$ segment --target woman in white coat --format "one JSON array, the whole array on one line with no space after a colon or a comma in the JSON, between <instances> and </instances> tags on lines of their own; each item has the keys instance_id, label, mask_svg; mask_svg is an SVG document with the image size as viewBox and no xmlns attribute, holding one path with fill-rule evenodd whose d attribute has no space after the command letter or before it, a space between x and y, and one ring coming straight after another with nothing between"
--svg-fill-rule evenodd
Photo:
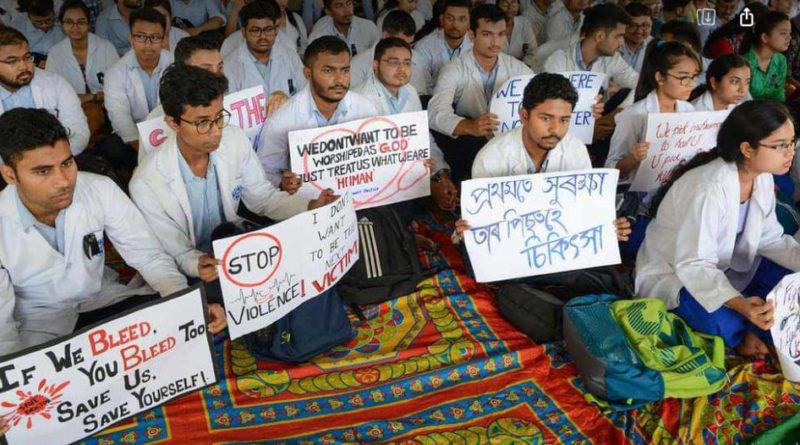
<instances>
[{"instance_id":1,"label":"woman in white coat","mask_svg":"<svg viewBox=\"0 0 800 445\"><path fill-rule=\"evenodd\" d=\"M535 58L535 53L538 47L538 43L530 21L524 17L519 15L519 0L499 0L496 5L506 14L507 34L508 44L504 47L503 52L522 61L532 68Z\"/></svg>"},{"instance_id":2,"label":"woman in white coat","mask_svg":"<svg viewBox=\"0 0 800 445\"><path fill-rule=\"evenodd\" d=\"M653 217L637 260L636 290L639 297L660 298L693 329L722 337L727 345L748 356L765 356L768 352L769 330L774 322L774 304L765 302L764 297L787 274L800 270L800 244L785 233L776 218L773 175L783 175L789 170L797 145L794 126L785 105L770 101L750 101L736 107L720 127L715 149L698 155L678 170L670 181L659 190L652 202Z\"/></svg>"},{"instance_id":3,"label":"woman in white coat","mask_svg":"<svg viewBox=\"0 0 800 445\"><path fill-rule=\"evenodd\" d=\"M103 103L103 87L105 72L120 59L112 43L89 32L89 10L82 0L67 0L62 7L59 14L59 20L67 38L52 47L46 65L46 70L60 75L67 80L78 95L83 105L88 102Z\"/></svg>"},{"instance_id":4,"label":"woman in white coat","mask_svg":"<svg viewBox=\"0 0 800 445\"><path fill-rule=\"evenodd\" d=\"M729 54L716 59L710 64L706 73L706 83L698 88L700 95L691 102L696 111L719 111L734 107L744 101L752 99L749 93L749 85L751 78L751 72L749 64L741 55Z\"/></svg>"}]
</instances>

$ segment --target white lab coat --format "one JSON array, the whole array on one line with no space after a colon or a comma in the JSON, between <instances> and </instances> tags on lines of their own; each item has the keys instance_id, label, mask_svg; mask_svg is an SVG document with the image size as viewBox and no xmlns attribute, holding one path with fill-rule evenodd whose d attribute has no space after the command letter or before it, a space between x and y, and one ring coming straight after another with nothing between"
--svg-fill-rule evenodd
<instances>
[{"instance_id":1,"label":"white lab coat","mask_svg":"<svg viewBox=\"0 0 800 445\"><path fill-rule=\"evenodd\" d=\"M280 28L278 35L280 39L288 44L296 53L302 59L306 48L308 44L308 35L306 27L301 16L296 13L286 10L287 18L285 25ZM292 23L288 21L288 14L291 14L295 21L296 26L292 25Z\"/></svg>"},{"instance_id":2,"label":"white lab coat","mask_svg":"<svg viewBox=\"0 0 800 445\"><path fill-rule=\"evenodd\" d=\"M596 59L593 63L590 70L591 72L604 73L607 77L607 81L612 81L622 88L626 88L635 89L638 83L639 73L628 64L617 51L611 56L602 56ZM557 73L575 71L584 71L578 64L576 52L576 48L579 40L571 39L569 45L560 48L554 51L546 60L544 66L544 72Z\"/></svg>"},{"instance_id":3,"label":"white lab coat","mask_svg":"<svg viewBox=\"0 0 800 445\"><path fill-rule=\"evenodd\" d=\"M472 166L472 179L524 175L528 174L527 151L522 140L522 125L515 129L492 139L478 152ZM573 136L566 134L556 147L549 151L540 169L540 173L581 170L592 168L591 161L585 144Z\"/></svg>"},{"instance_id":4,"label":"white lab coat","mask_svg":"<svg viewBox=\"0 0 800 445\"><path fill-rule=\"evenodd\" d=\"M552 13L547 19L545 27L545 41L547 42L565 38L579 32L585 18L582 12L577 20L573 18L568 9L564 7Z\"/></svg>"},{"instance_id":5,"label":"white lab coat","mask_svg":"<svg viewBox=\"0 0 800 445\"><path fill-rule=\"evenodd\" d=\"M224 40L220 49L220 53L223 59L228 57L241 45L245 44L245 40L242 31L238 31L231 34ZM284 34L279 33L274 44L275 45L282 45L286 46L288 50L296 51L292 41L287 38ZM303 53L297 53L302 59Z\"/></svg>"},{"instance_id":6,"label":"white lab coat","mask_svg":"<svg viewBox=\"0 0 800 445\"><path fill-rule=\"evenodd\" d=\"M85 70L86 76L85 80L79 64L72 51L71 41L67 38L52 47L46 63L46 70L57 74L67 80L77 94L96 93L102 92L105 72L120 59L112 42L90 33L88 37L88 46ZM85 91L87 83L90 91Z\"/></svg>"},{"instance_id":7,"label":"white lab coat","mask_svg":"<svg viewBox=\"0 0 800 445\"><path fill-rule=\"evenodd\" d=\"M423 13L415 8L410 14L415 23L415 32L419 32L425 24L425 18ZM400 9L396 7L385 11L380 14L376 22L377 28L379 32L383 32L383 23L387 15L391 12Z\"/></svg>"},{"instance_id":8,"label":"white lab coat","mask_svg":"<svg viewBox=\"0 0 800 445\"><path fill-rule=\"evenodd\" d=\"M712 96L712 92L708 90L691 102L693 106L695 111L715 111L714 108ZM740 104L753 99L752 98L749 92L748 92L740 103ZM727 108L731 110L739 104L732 104Z\"/></svg>"},{"instance_id":9,"label":"white lab coat","mask_svg":"<svg viewBox=\"0 0 800 445\"><path fill-rule=\"evenodd\" d=\"M636 292L639 297L658 298L665 300L668 310L679 306L679 291L683 287L709 312L716 311L728 300L739 295L754 277L761 255L793 271L800 271L800 246L791 236L783 234L783 228L777 220L775 210L776 202L772 174L761 173L755 180L744 230L737 243L737 224L740 206L740 184L736 165L719 159L689 171L674 183L661 204L656 217L649 224L643 244L638 253L636 265Z\"/></svg>"},{"instance_id":10,"label":"white lab coat","mask_svg":"<svg viewBox=\"0 0 800 445\"><path fill-rule=\"evenodd\" d=\"M373 74L369 79L353 90L372 100L378 109L378 115L392 115L388 102L388 93ZM429 131L430 153L430 157L434 161L435 165L431 172L432 175L443 169L450 169L449 165L445 160L443 153ZM399 113L422 111L421 102L415 88L411 84L407 84L401 88L408 94L408 99Z\"/></svg>"},{"instance_id":11,"label":"white lab coat","mask_svg":"<svg viewBox=\"0 0 800 445\"><path fill-rule=\"evenodd\" d=\"M83 112L79 98L70 85L64 78L54 73L35 68L33 78L30 84L35 107L45 109L58 118L59 122L70 131L69 138L71 151L76 156L84 151L90 139L90 132L85 114ZM0 101L0 115L5 111Z\"/></svg>"},{"instance_id":12,"label":"white lab coat","mask_svg":"<svg viewBox=\"0 0 800 445\"><path fill-rule=\"evenodd\" d=\"M520 4L522 15L525 18L529 20L537 40L540 45L546 42L546 25L549 18L565 6L559 0L550 5L547 11L543 12L530 0L523 0Z\"/></svg>"},{"instance_id":13,"label":"white lab coat","mask_svg":"<svg viewBox=\"0 0 800 445\"><path fill-rule=\"evenodd\" d=\"M162 147L146 158L135 172L130 184L131 197L142 212L168 254L172 256L182 272L190 277L198 277L198 259L204 252L197 250L190 201L180 170L178 156L182 156L179 151L175 135L171 135ZM266 179L258 159L243 131L236 126L229 126L224 129L219 147L216 151L216 169L221 200L226 222L240 223L242 219L237 213L240 201L244 201L247 208L255 213L279 220L288 218L307 210L309 201L275 189Z\"/></svg>"},{"instance_id":14,"label":"white lab coat","mask_svg":"<svg viewBox=\"0 0 800 445\"><path fill-rule=\"evenodd\" d=\"M169 51L173 53L173 55L178 43L183 39L190 36L190 34L182 29L172 26L169 32Z\"/></svg>"},{"instance_id":15,"label":"white lab coat","mask_svg":"<svg viewBox=\"0 0 800 445\"><path fill-rule=\"evenodd\" d=\"M609 152L605 166L607 168L616 168L618 162L625 158L635 144L645 140L648 114L660 112L656 90L652 92L648 96L636 102L615 116L615 122L616 126L611 138ZM679 100L676 104L676 111L680 113L695 111L691 103ZM638 169L634 169L625 177L620 176L620 184L630 183Z\"/></svg>"},{"instance_id":16,"label":"white lab coat","mask_svg":"<svg viewBox=\"0 0 800 445\"><path fill-rule=\"evenodd\" d=\"M448 56L450 49L444 37L443 30L439 28L415 43L414 48L415 52L419 55L419 64L413 68L420 70L425 79L427 86L424 93L421 89L419 94L431 94L434 89L441 68L447 63L471 49L472 45L471 41L468 35L464 37L456 55L452 59Z\"/></svg>"},{"instance_id":17,"label":"white lab coat","mask_svg":"<svg viewBox=\"0 0 800 445\"><path fill-rule=\"evenodd\" d=\"M520 15L514 18L514 28L507 44L503 50L503 52L522 61L530 67L533 66L536 49L538 48L538 42L529 21Z\"/></svg>"},{"instance_id":18,"label":"white lab coat","mask_svg":"<svg viewBox=\"0 0 800 445\"><path fill-rule=\"evenodd\" d=\"M107 177L79 171L73 201L64 213L64 255L54 249L34 227L24 230L18 211L18 193L15 185L9 185L0 195L0 355L56 338L72 332L79 313L98 309L120 301L129 296L151 294L154 289L164 297L186 288L186 280L169 257L164 252L141 214L127 196ZM126 263L139 271L151 288L138 277L126 286L116 282L117 273L105 267L103 249L104 233L108 236ZM94 234L101 249L101 254L88 258L84 250L83 237Z\"/></svg>"},{"instance_id":19,"label":"white lab coat","mask_svg":"<svg viewBox=\"0 0 800 445\"><path fill-rule=\"evenodd\" d=\"M273 92L281 91L288 95L292 95L304 88L307 82L303 73L303 65L295 50L290 50L284 45L274 45L270 53L270 72L268 80L264 80L254 63L246 43L238 46L229 56L224 59L224 68L225 74L229 81L229 91L238 91L260 85L264 85L264 90L267 95Z\"/></svg>"},{"instance_id":20,"label":"white lab coat","mask_svg":"<svg viewBox=\"0 0 800 445\"><path fill-rule=\"evenodd\" d=\"M121 137L126 143L139 139L137 124L146 118L150 111L142 82L137 70L138 64L134 51L132 49L116 63L106 74L106 80L104 84L104 104L115 133ZM174 61L171 53L162 49L157 69L163 75L164 70Z\"/></svg>"},{"instance_id":21,"label":"white lab coat","mask_svg":"<svg viewBox=\"0 0 800 445\"><path fill-rule=\"evenodd\" d=\"M376 44L380 38L380 34L375 24L368 20L355 16L353 16L349 31L345 41L352 54L354 48L356 54L366 50ZM324 16L315 24L308 38L309 43L320 37L328 35L343 38L336 29L333 20L330 16Z\"/></svg>"},{"instance_id":22,"label":"white lab coat","mask_svg":"<svg viewBox=\"0 0 800 445\"><path fill-rule=\"evenodd\" d=\"M266 120L259 135L257 152L267 178L275 187L279 187L282 171L290 170L289 144L288 135L290 131L319 127L317 121L312 113L313 99L308 85L276 111L271 118ZM350 90L338 105L337 112L343 109L345 113L339 123L351 121L378 115L378 110L369 98Z\"/></svg>"},{"instance_id":23,"label":"white lab coat","mask_svg":"<svg viewBox=\"0 0 800 445\"><path fill-rule=\"evenodd\" d=\"M489 111L489 102L491 98L485 97L484 86L472 49L466 53L445 65L441 71L432 97L428 106L430 125L431 129L447 135L452 136L455 128L464 118L475 118ZM492 89L493 93L509 79L517 76L534 74L532 70L525 64L506 54L499 54L496 80Z\"/></svg>"},{"instance_id":24,"label":"white lab coat","mask_svg":"<svg viewBox=\"0 0 800 445\"><path fill-rule=\"evenodd\" d=\"M351 87L355 88L367 81L373 74L373 65L375 45L366 51L358 54L351 59ZM419 53L412 48L412 64L413 64L410 83L415 89L419 95L427 95L431 93L427 89L427 84L422 67L423 65Z\"/></svg>"}]
</instances>

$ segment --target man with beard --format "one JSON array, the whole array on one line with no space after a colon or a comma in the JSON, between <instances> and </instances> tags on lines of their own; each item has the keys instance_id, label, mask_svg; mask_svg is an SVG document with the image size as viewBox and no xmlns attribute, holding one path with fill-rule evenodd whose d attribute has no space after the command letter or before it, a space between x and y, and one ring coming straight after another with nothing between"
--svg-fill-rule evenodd
<instances>
[{"instance_id":1,"label":"man with beard","mask_svg":"<svg viewBox=\"0 0 800 445\"><path fill-rule=\"evenodd\" d=\"M106 7L97 18L95 26L95 33L99 36L113 43L118 52L119 56L123 56L132 48L129 40L130 32L129 20L131 12L142 7L144 0L115 0L116 5Z\"/></svg>"},{"instance_id":2,"label":"man with beard","mask_svg":"<svg viewBox=\"0 0 800 445\"><path fill-rule=\"evenodd\" d=\"M323 17L314 25L312 33L308 37L309 43L323 36L336 36L345 42L351 53L351 57L366 50L376 44L379 39L379 33L375 24L368 20L354 16L353 0L324 0L324 6L327 16Z\"/></svg>"},{"instance_id":3,"label":"man with beard","mask_svg":"<svg viewBox=\"0 0 800 445\"><path fill-rule=\"evenodd\" d=\"M452 175L457 185L468 176L475 156L499 125L498 117L489 111L489 104L495 90L501 86L509 79L517 76L534 74L530 68L520 61L502 52L507 42L505 14L495 5L486 4L475 8L472 12L470 22L474 37L472 49L444 66L441 71L428 107L430 126L438 143L452 169Z\"/></svg>"},{"instance_id":4,"label":"man with beard","mask_svg":"<svg viewBox=\"0 0 800 445\"><path fill-rule=\"evenodd\" d=\"M30 52L26 38L18 31L9 27L0 26L0 114L15 108L42 108L47 110L58 118L62 125L69 130L69 140L72 153L76 156L84 151L89 141L90 135L88 124L77 95L68 82L59 75L34 67L33 57Z\"/></svg>"},{"instance_id":5,"label":"man with beard","mask_svg":"<svg viewBox=\"0 0 800 445\"><path fill-rule=\"evenodd\" d=\"M51 47L65 38L64 34L60 26L56 26L56 18L53 0L29 0L20 2L21 7L20 12L12 22L11 26L23 33L29 43L31 52L35 58L35 63L38 67L43 68L48 54Z\"/></svg>"},{"instance_id":6,"label":"man with beard","mask_svg":"<svg viewBox=\"0 0 800 445\"><path fill-rule=\"evenodd\" d=\"M378 115L376 107L363 95L350 91L350 54L346 43L338 37L324 36L311 42L304 55L304 73L309 85L295 95L266 121L259 135L258 156L271 183L284 189L291 188L296 189L299 185L299 178L290 172L288 132L296 130L322 127Z\"/></svg>"},{"instance_id":7,"label":"man with beard","mask_svg":"<svg viewBox=\"0 0 800 445\"><path fill-rule=\"evenodd\" d=\"M440 28L417 42L414 47L415 51L419 56L420 62L414 69L421 71L426 80L428 92L432 92L435 86L440 69L448 62L467 52L473 46L468 33L470 25L470 16L471 2L467 0L439 0L444 2L443 12L438 18Z\"/></svg>"},{"instance_id":8,"label":"man with beard","mask_svg":"<svg viewBox=\"0 0 800 445\"><path fill-rule=\"evenodd\" d=\"M223 223L239 223L244 220L236 213L242 201L252 213L276 220L281 220L332 202L335 198L330 190L323 191L316 200L311 201L279 191L269 183L244 131L236 126L227 126L231 114L223 108L223 96L227 88L227 79L196 67L178 64L169 68L162 78L160 92L166 122L174 132L160 148L140 165L131 181L130 188L132 198L144 215L164 248L174 259L183 273L211 285L207 289L211 295L210 301L221 296L217 279L218 260L212 256L212 232Z\"/></svg>"},{"instance_id":9,"label":"man with beard","mask_svg":"<svg viewBox=\"0 0 800 445\"><path fill-rule=\"evenodd\" d=\"M165 254L141 214L127 196L108 178L77 170L64 127L47 110L19 108L0 115L0 154L4 162L0 171L9 185L0 195L0 356L54 339L156 298L154 291L164 297L184 289L187 283L169 256ZM105 235L130 266L141 273L125 286L117 282L117 273L105 266ZM226 325L222 307L209 307L212 320L208 330L218 333Z\"/></svg>"},{"instance_id":10,"label":"man with beard","mask_svg":"<svg viewBox=\"0 0 800 445\"><path fill-rule=\"evenodd\" d=\"M630 3L624 8L631 18L631 22L626 28L624 39L624 43L620 46L619 51L623 59L637 72L641 72L642 65L645 57L645 53L648 45L653 38L650 34L652 27L652 19L650 16L650 9L641 3Z\"/></svg>"}]
</instances>

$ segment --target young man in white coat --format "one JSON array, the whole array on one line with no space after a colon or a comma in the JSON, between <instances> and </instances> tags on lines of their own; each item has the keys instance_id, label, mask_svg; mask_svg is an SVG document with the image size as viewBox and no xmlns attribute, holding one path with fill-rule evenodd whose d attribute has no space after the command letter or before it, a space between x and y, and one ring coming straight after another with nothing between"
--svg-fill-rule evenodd
<instances>
[{"instance_id":1,"label":"young man in white coat","mask_svg":"<svg viewBox=\"0 0 800 445\"><path fill-rule=\"evenodd\" d=\"M83 152L89 142L90 134L88 124L77 95L68 82L60 76L34 67L33 57L30 53L27 40L19 31L9 27L0 26L0 114L15 108L43 108L54 114L69 131L70 148L75 156Z\"/></svg>"},{"instance_id":2,"label":"young man in white coat","mask_svg":"<svg viewBox=\"0 0 800 445\"><path fill-rule=\"evenodd\" d=\"M370 100L361 94L350 91L350 53L346 43L338 37L324 36L311 42L306 50L304 57L304 74L309 84L273 114L272 118L266 121L259 135L257 153L268 179L275 186L285 187L297 183L298 177L289 171L290 167L288 133L295 130L323 127L378 115L378 110Z\"/></svg>"},{"instance_id":3,"label":"young man in white coat","mask_svg":"<svg viewBox=\"0 0 800 445\"><path fill-rule=\"evenodd\" d=\"M353 0L324 0L324 7L327 15L321 18L314 26L308 38L309 43L322 36L335 36L346 42L352 56L364 51L373 46L379 38L378 29L374 23L368 20L354 16Z\"/></svg>"},{"instance_id":4,"label":"young man in white coat","mask_svg":"<svg viewBox=\"0 0 800 445\"><path fill-rule=\"evenodd\" d=\"M520 61L502 52L504 46L507 42L505 14L495 5L485 4L473 9L470 20L474 38L472 49L444 66L439 74L433 96L428 105L430 127L452 170L453 179L458 183L469 175L474 157L499 125L498 117L489 111L489 105L495 90L509 79L517 76L534 74L530 68Z\"/></svg>"},{"instance_id":5,"label":"young man in white coat","mask_svg":"<svg viewBox=\"0 0 800 445\"><path fill-rule=\"evenodd\" d=\"M154 291L163 297L186 288L186 280L162 248L139 211L123 192L108 178L78 171L69 146L66 129L47 110L19 108L0 116L0 153L4 162L0 171L9 185L0 195L0 336L0 355L55 339L121 311L154 299ZM104 236L109 238L126 263L141 273L127 285L118 284L116 272L105 266ZM226 325L221 306L210 308L213 322L209 329L216 333Z\"/></svg>"},{"instance_id":6,"label":"young man in white coat","mask_svg":"<svg viewBox=\"0 0 800 445\"><path fill-rule=\"evenodd\" d=\"M414 46L415 51L419 54L420 64L414 68L420 71L426 80L428 94L432 93L442 66L465 53L472 48L472 41L469 35L471 2L467 0L439 0L445 2L442 14L437 17L439 28L418 41Z\"/></svg>"},{"instance_id":7,"label":"young man in white coat","mask_svg":"<svg viewBox=\"0 0 800 445\"><path fill-rule=\"evenodd\" d=\"M390 37L380 41L374 51L373 72L366 82L353 90L373 100L377 107L379 115L388 115L418 111L422 110L421 102L414 87L410 83L411 73L413 69L413 59L411 47L405 40L395 37ZM430 140L431 159L434 165L431 171L431 196L438 207L446 212L455 210L458 195L457 190L449 176L450 167L445 160L441 151L431 135Z\"/></svg>"},{"instance_id":8,"label":"young man in white coat","mask_svg":"<svg viewBox=\"0 0 800 445\"><path fill-rule=\"evenodd\" d=\"M57 26L56 13L53 0L29 0L20 2L20 12L9 25L22 32L28 40L31 52L35 57L37 67L43 68L50 48L66 37L59 26Z\"/></svg>"},{"instance_id":9,"label":"young man in white coat","mask_svg":"<svg viewBox=\"0 0 800 445\"><path fill-rule=\"evenodd\" d=\"M159 150L146 158L136 171L130 185L131 195L163 246L185 275L211 284L217 280L217 262L212 252L212 232L223 223L239 223L243 219L237 213L241 201L254 213L278 221L331 202L335 199L330 191L323 192L318 199L311 201L279 191L267 181L258 159L243 131L235 126L227 126L231 114L223 108L223 96L228 88L226 79L200 68L179 64L169 68L162 79L160 95L165 112L165 120L174 133Z\"/></svg>"}]
</instances>

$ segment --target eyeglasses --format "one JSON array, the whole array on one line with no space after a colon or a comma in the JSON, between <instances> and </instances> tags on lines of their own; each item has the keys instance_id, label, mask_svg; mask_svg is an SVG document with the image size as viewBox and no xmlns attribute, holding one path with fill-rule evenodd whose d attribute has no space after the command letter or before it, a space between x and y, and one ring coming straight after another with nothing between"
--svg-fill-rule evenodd
<instances>
[{"instance_id":1,"label":"eyeglasses","mask_svg":"<svg viewBox=\"0 0 800 445\"><path fill-rule=\"evenodd\" d=\"M145 43L150 42L155 43L159 43L163 40L164 36L160 34L147 35L143 34L135 34L131 36L135 42L140 43Z\"/></svg>"},{"instance_id":2,"label":"eyeglasses","mask_svg":"<svg viewBox=\"0 0 800 445\"><path fill-rule=\"evenodd\" d=\"M21 57L17 57L9 58L4 60L0 60L0 64L1 63L11 66L15 66L21 62L28 63L34 61L34 57L31 53L27 53Z\"/></svg>"},{"instance_id":3,"label":"eyeglasses","mask_svg":"<svg viewBox=\"0 0 800 445\"><path fill-rule=\"evenodd\" d=\"M652 23L648 22L644 23L636 24L634 23L630 25L629 26L631 30L636 30L640 29L644 31L644 30L648 30L652 28Z\"/></svg>"},{"instance_id":4,"label":"eyeglasses","mask_svg":"<svg viewBox=\"0 0 800 445\"><path fill-rule=\"evenodd\" d=\"M226 110L222 110L214 119L204 119L196 121L189 121L179 118L178 119L179 121L194 125L196 127L198 134L206 134L210 132L213 124L221 130L227 126L231 117L231 113Z\"/></svg>"},{"instance_id":5,"label":"eyeglasses","mask_svg":"<svg viewBox=\"0 0 800 445\"><path fill-rule=\"evenodd\" d=\"M260 36L273 34L276 33L278 28L274 26L268 26L263 28L253 27L247 29L247 33L251 35L260 37Z\"/></svg>"},{"instance_id":6,"label":"eyeglasses","mask_svg":"<svg viewBox=\"0 0 800 445\"><path fill-rule=\"evenodd\" d=\"M687 86L691 85L696 84L700 74L696 74L692 76L676 76L672 74L668 73L664 73L664 74L677 80L678 80L681 86Z\"/></svg>"},{"instance_id":7,"label":"eyeglasses","mask_svg":"<svg viewBox=\"0 0 800 445\"><path fill-rule=\"evenodd\" d=\"M784 144L771 145L767 144L758 143L757 146L768 148L775 150L780 154L783 155L787 154L790 150L793 151L798 151L800 144L800 139L797 139L791 142Z\"/></svg>"},{"instance_id":8,"label":"eyeglasses","mask_svg":"<svg viewBox=\"0 0 800 445\"><path fill-rule=\"evenodd\" d=\"M413 64L412 60L403 60L395 58L390 58L388 59L381 59L382 62L386 63L389 67L394 68L404 67L407 68L412 68Z\"/></svg>"},{"instance_id":9,"label":"eyeglasses","mask_svg":"<svg viewBox=\"0 0 800 445\"><path fill-rule=\"evenodd\" d=\"M80 19L76 21L74 21L70 19L66 19L62 21L62 23L65 28L70 28L74 26L81 27L87 27L89 24L88 20L82 19Z\"/></svg>"}]
</instances>

